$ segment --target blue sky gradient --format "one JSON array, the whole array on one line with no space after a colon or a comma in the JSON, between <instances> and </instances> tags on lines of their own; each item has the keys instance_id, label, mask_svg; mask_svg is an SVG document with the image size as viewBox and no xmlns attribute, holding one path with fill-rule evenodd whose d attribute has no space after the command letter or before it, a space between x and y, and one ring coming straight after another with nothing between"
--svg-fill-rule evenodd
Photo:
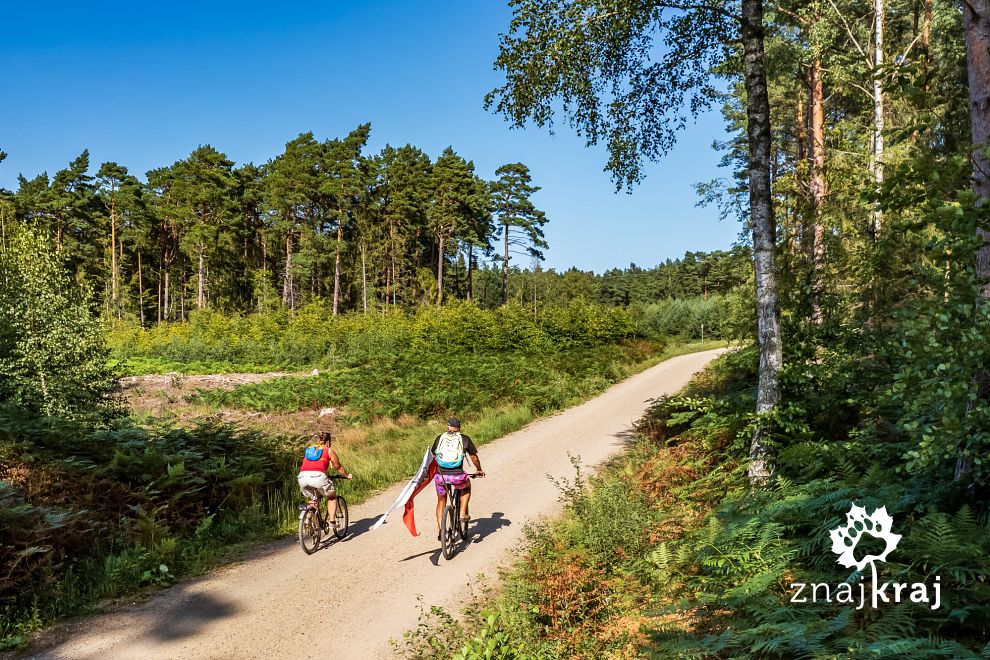
<instances>
[{"instance_id":1,"label":"blue sky gradient","mask_svg":"<svg viewBox=\"0 0 990 660\"><path fill-rule=\"evenodd\" d=\"M489 179L501 163L522 161L531 168L535 184L544 187L533 199L549 216L547 267L602 271L613 266L651 266L690 250L727 249L738 238L739 222L718 220L714 210L697 208L692 184L728 174L716 168L720 155L710 149L713 140L724 139L723 121L716 111L701 117L683 133L677 149L662 162L648 167L646 180L630 194L618 193L603 166L607 157L601 148L589 148L562 123L554 136L541 129L511 130L502 118L483 109L483 95L501 81L493 67L500 32L506 30L511 13L502 1L458 2L288 3L179 2L120 5L11 3L4 11L5 29L0 51L6 95L0 107L0 147L10 155L0 166L0 187L16 188L17 175L52 174L88 147L94 172L102 161L115 160L142 178L146 170L182 159L200 144L212 144L238 163L268 161L299 133L312 130L319 139L341 136L364 121L373 124L369 154L388 144L413 143L435 158L448 144L475 163L478 174Z\"/></svg>"}]
</instances>

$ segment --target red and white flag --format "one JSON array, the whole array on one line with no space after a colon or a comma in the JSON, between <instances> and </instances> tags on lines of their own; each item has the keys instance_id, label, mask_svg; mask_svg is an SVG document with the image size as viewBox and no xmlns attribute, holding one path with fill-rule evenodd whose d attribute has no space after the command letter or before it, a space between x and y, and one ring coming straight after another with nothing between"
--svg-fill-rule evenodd
<instances>
[{"instance_id":1,"label":"red and white flag","mask_svg":"<svg viewBox=\"0 0 990 660\"><path fill-rule=\"evenodd\" d=\"M420 467L416 474L407 484L396 500L371 528L373 530L382 525L389 514L400 506L404 506L403 521L413 536L419 535L415 525L414 508L413 502L416 495L432 482L437 468L432 452L427 449Z\"/></svg>"}]
</instances>

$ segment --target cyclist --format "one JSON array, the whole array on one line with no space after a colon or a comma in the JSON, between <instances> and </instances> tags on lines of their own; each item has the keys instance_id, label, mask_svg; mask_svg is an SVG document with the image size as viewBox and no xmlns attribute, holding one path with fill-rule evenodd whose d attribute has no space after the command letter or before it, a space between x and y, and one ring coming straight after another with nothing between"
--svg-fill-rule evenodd
<instances>
[{"instance_id":1,"label":"cyclist","mask_svg":"<svg viewBox=\"0 0 990 660\"><path fill-rule=\"evenodd\" d=\"M482 469L475 445L470 437L460 432L461 424L458 419L453 417L448 420L448 431L438 435L431 446L431 450L437 465L437 471L434 478L436 492L438 497L436 512L438 527L438 541L443 510L446 504L446 491L443 484L450 483L455 489L463 491L460 500L460 520L466 522L470 519L468 506L471 493L471 485L469 477L463 468L465 454L469 455L476 469L475 476L484 477L485 473Z\"/></svg>"},{"instance_id":2,"label":"cyclist","mask_svg":"<svg viewBox=\"0 0 990 660\"><path fill-rule=\"evenodd\" d=\"M307 447L305 451L303 461L297 479L301 491L313 507L318 507L320 496L327 497L327 520L332 527L337 525L335 518L337 505L337 498L334 482L327 476L331 466L342 476L350 480L353 476L343 468L335 451L331 446L332 437L330 432L324 431L314 435L318 439L319 445Z\"/></svg>"}]
</instances>

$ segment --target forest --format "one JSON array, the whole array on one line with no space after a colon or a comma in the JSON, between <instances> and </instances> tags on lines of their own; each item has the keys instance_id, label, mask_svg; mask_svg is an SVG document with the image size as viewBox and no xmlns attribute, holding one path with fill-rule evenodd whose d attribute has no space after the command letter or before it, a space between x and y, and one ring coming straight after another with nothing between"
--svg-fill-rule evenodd
<instances>
[{"instance_id":1,"label":"forest","mask_svg":"<svg viewBox=\"0 0 990 660\"><path fill-rule=\"evenodd\" d=\"M20 174L17 191L0 189L0 239L3 243L23 225L47 235L78 283L89 289L94 312L109 320L123 320L144 326L189 318L193 311L208 309L232 314L298 309L313 301L328 301L333 313L407 308L453 300L474 300L489 309L511 301L533 305L565 303L578 298L614 305L724 294L747 281L748 257L745 248L688 255L646 270L633 265L598 275L573 269L558 273L540 268L547 245L543 229L549 219L530 199L539 191L524 163L509 163L497 169L493 181L481 179L472 163L448 148L434 160L415 146L386 147L373 156L363 153L372 127L364 123L345 137L320 141L307 132L288 142L283 152L262 165L237 165L211 145L203 145L178 162L148 171L142 181L114 161L91 166L87 150L52 176L42 173L29 179Z\"/></svg>"}]
</instances>

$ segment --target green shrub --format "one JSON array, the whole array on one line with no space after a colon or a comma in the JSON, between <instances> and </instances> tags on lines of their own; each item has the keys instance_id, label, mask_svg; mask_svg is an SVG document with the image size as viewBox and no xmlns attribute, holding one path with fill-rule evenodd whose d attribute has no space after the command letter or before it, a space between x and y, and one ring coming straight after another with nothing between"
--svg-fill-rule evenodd
<instances>
[{"instance_id":1,"label":"green shrub","mask_svg":"<svg viewBox=\"0 0 990 660\"><path fill-rule=\"evenodd\" d=\"M285 312L229 316L207 310L192 312L188 322L160 324L146 330L120 322L109 329L108 341L113 359L127 372L144 371L143 365L156 364L191 373L207 367L221 371L351 367L379 361L399 352L514 353L540 354L579 345L586 347L610 345L632 336L636 330L626 310L575 302L565 307L543 309L538 319L526 308L510 305L486 311L471 303L455 302L441 308L425 307L412 312L365 315L355 314L334 317L326 305L314 302L290 315Z\"/></svg>"},{"instance_id":2,"label":"green shrub","mask_svg":"<svg viewBox=\"0 0 990 660\"><path fill-rule=\"evenodd\" d=\"M71 281L60 257L53 250L49 242L30 230L21 228L0 245L0 403L10 402L27 415L57 415L70 418L110 419L120 413L116 382L107 364L107 351L98 323L92 318L81 291Z\"/></svg>"}]
</instances>

